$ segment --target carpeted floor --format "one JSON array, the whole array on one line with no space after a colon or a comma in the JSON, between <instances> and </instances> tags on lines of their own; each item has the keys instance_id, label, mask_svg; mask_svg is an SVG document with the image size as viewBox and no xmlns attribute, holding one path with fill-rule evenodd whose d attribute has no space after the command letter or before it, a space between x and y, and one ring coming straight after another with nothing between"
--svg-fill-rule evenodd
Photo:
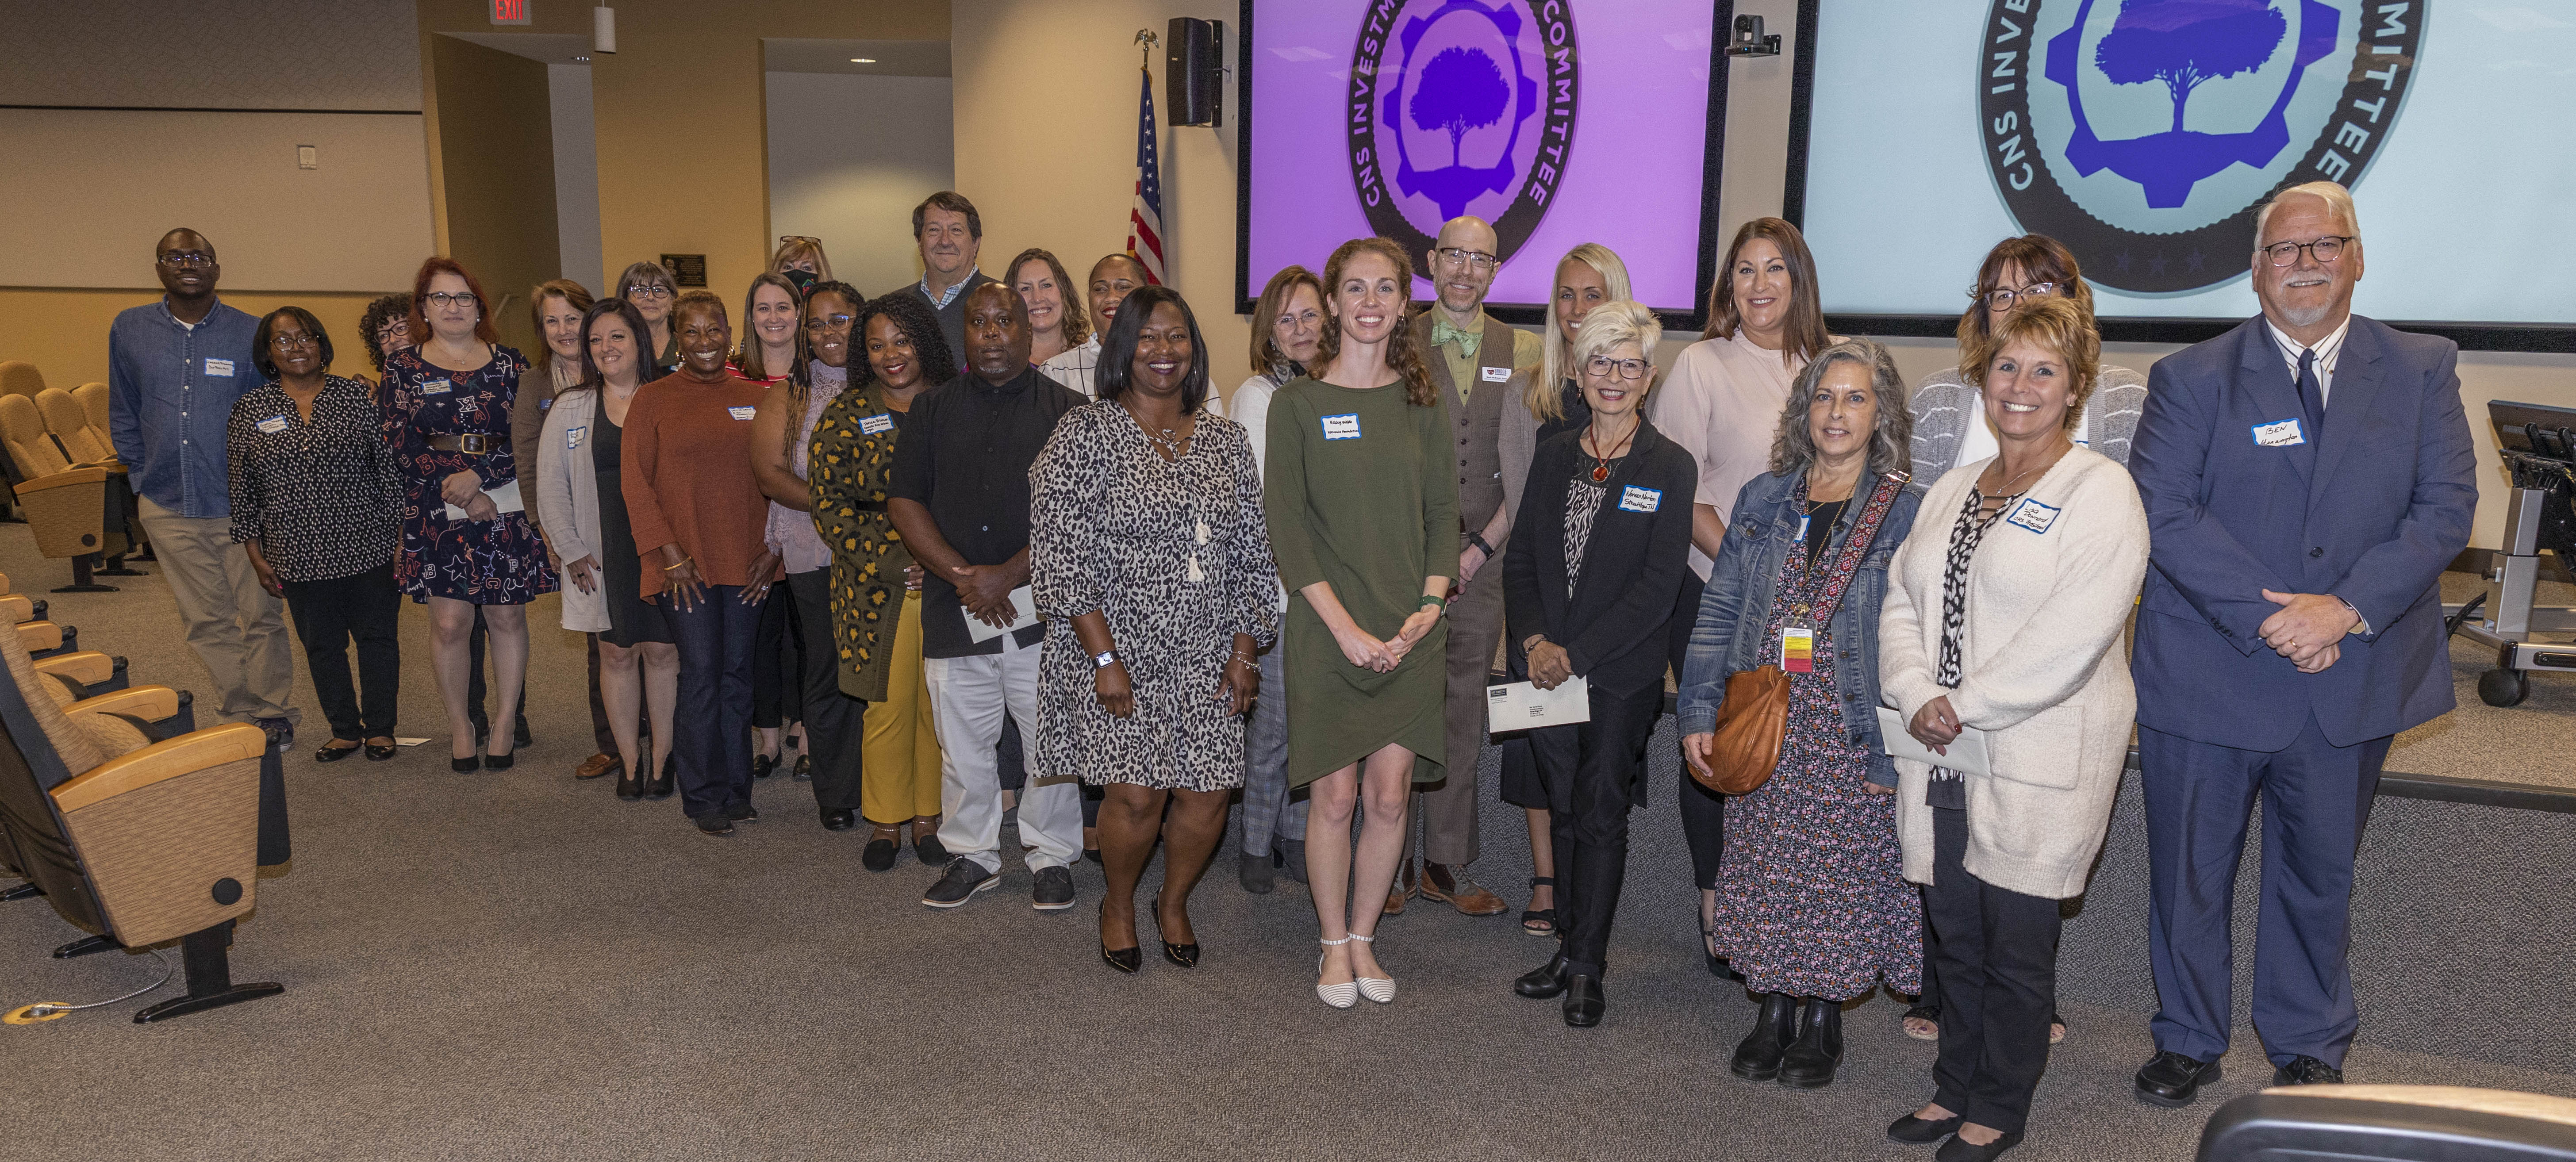
<instances>
[{"instance_id":1,"label":"carpeted floor","mask_svg":"<svg viewBox=\"0 0 2576 1162\"><path fill-rule=\"evenodd\" d=\"M1659 760L1615 937L1605 1026L1578 1032L1507 985L1548 951L1507 917L1472 920L1424 903L1382 927L1381 956L1403 987L1396 1004L1334 1013L1312 997L1313 916L1301 886L1254 898L1234 884L1232 841L1193 902L1206 962L1189 972L1152 959L1136 978L1110 973L1094 953L1098 868L1081 865L1075 911L1033 913L1025 871L954 914L918 906L931 874L907 857L885 875L859 868L864 833L822 832L804 786L777 777L756 789L764 820L729 841L698 837L671 803L625 804L567 772L590 748L577 637L540 629L531 715L538 741L508 775L449 774L421 614L406 614L403 733L434 736L391 763L311 764L318 714L288 761L297 861L261 891L233 952L236 978L285 982L284 996L146 1028L129 1022L145 998L36 1026L0 1028L14 1118L3 1154L15 1158L331 1159L1296 1158L1908 1159L1930 1151L1886 1144L1880 1128L1927 1097L1932 1046L1905 1040L1884 997L1850 1010L1844 1079L1818 1093L1736 1081L1724 1065L1754 1006L1699 967L1670 757ZM2126 1079L2150 1050L2141 1013L2068 1006L2073 1035L2053 1056L2021 1159L2188 1159L2208 1112L2269 1078L2249 1030L2200 1107L2168 1112L2134 1102ZM0 571L82 631L83 645L131 657L137 682L204 687L159 578L125 578L117 595L44 595L67 574L15 526L0 526ZM159 975L152 956L46 957L78 933L34 900L0 906L0 1006L113 997ZM2348 1063L2355 1080L2485 1085L2576 1096L2576 1070L2548 1073L2364 1045ZM1488 799L1480 877L1520 905L1528 858L1519 813ZM551 599L531 619L554 625Z\"/></svg>"}]
</instances>

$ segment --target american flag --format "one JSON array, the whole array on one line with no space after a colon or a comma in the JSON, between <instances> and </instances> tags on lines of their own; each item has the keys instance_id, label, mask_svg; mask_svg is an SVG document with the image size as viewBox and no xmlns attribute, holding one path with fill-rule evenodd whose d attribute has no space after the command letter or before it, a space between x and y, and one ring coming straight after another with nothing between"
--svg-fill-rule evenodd
<instances>
[{"instance_id":1,"label":"american flag","mask_svg":"<svg viewBox=\"0 0 2576 1162\"><path fill-rule=\"evenodd\" d=\"M1137 150L1138 175L1135 183L1127 250L1143 265L1150 283L1167 286L1163 223L1158 137L1149 70L1141 70L1143 77Z\"/></svg>"}]
</instances>

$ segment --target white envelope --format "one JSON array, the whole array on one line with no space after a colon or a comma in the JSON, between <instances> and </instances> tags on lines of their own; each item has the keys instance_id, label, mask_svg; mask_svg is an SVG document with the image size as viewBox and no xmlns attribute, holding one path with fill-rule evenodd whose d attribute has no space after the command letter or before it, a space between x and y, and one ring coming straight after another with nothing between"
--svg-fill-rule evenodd
<instances>
[{"instance_id":1,"label":"white envelope","mask_svg":"<svg viewBox=\"0 0 2576 1162\"><path fill-rule=\"evenodd\" d=\"M524 508L517 480L513 481L495 488L485 490L485 494L493 501L499 513L523 512ZM449 504L444 506L446 518L451 521L462 521L470 519L465 509L457 505Z\"/></svg>"},{"instance_id":2,"label":"white envelope","mask_svg":"<svg viewBox=\"0 0 2576 1162\"><path fill-rule=\"evenodd\" d=\"M1549 726L1583 723L1589 720L1588 680L1575 675L1553 690L1541 690L1529 681L1489 686L1489 730L1496 732L1517 731Z\"/></svg>"},{"instance_id":3,"label":"white envelope","mask_svg":"<svg viewBox=\"0 0 2576 1162\"><path fill-rule=\"evenodd\" d=\"M1987 733L1975 728L1963 728L1959 736L1944 748L1948 754L1936 754L1907 732L1907 716L1897 710L1880 706L1877 711L1881 727L1885 752L1893 757L1913 760L1965 774L1983 776L1991 774Z\"/></svg>"},{"instance_id":4,"label":"white envelope","mask_svg":"<svg viewBox=\"0 0 2576 1162\"><path fill-rule=\"evenodd\" d=\"M1024 586L1011 592L1008 597L1019 617L1008 626L1001 628L994 627L968 613L964 616L972 640L978 643L990 640L1004 633L1039 624L1041 620L1036 612L1030 587Z\"/></svg>"}]
</instances>

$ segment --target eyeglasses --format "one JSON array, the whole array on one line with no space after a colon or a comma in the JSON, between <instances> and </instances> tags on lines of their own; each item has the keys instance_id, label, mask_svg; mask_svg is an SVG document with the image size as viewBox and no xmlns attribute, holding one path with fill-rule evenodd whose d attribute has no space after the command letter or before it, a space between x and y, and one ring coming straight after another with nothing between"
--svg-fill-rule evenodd
<instances>
[{"instance_id":1,"label":"eyeglasses","mask_svg":"<svg viewBox=\"0 0 2576 1162\"><path fill-rule=\"evenodd\" d=\"M2357 236L2326 236L2307 243L2284 242L2260 248L2270 259L2270 264L2275 267L2290 267L2296 262L2300 251L2308 250L2318 264L2330 264L2337 260L2344 245L2357 240Z\"/></svg>"},{"instance_id":2,"label":"eyeglasses","mask_svg":"<svg viewBox=\"0 0 2576 1162\"><path fill-rule=\"evenodd\" d=\"M2054 282L2045 281L2027 285L2017 290L1999 287L1984 292L1970 291L1972 298L1981 299L1991 310L2008 310L2021 298L2044 298L2056 295L2060 285Z\"/></svg>"},{"instance_id":3,"label":"eyeglasses","mask_svg":"<svg viewBox=\"0 0 2576 1162\"><path fill-rule=\"evenodd\" d=\"M804 327L808 332L819 333L829 330L847 329L853 324L854 317L847 314L833 314L820 318L810 318L804 321Z\"/></svg>"},{"instance_id":4,"label":"eyeglasses","mask_svg":"<svg viewBox=\"0 0 2576 1162\"><path fill-rule=\"evenodd\" d=\"M644 300L656 300L674 297L674 292L671 287L659 285L639 285L628 289L625 298Z\"/></svg>"},{"instance_id":5,"label":"eyeglasses","mask_svg":"<svg viewBox=\"0 0 2576 1162\"><path fill-rule=\"evenodd\" d=\"M1478 270L1491 270L1498 266L1499 258L1494 254L1454 247L1437 249L1433 254L1452 263L1466 263Z\"/></svg>"},{"instance_id":6,"label":"eyeglasses","mask_svg":"<svg viewBox=\"0 0 2576 1162\"><path fill-rule=\"evenodd\" d=\"M471 304L479 305L479 298L470 292L430 292L425 297L429 304L439 307L447 307Z\"/></svg>"},{"instance_id":7,"label":"eyeglasses","mask_svg":"<svg viewBox=\"0 0 2576 1162\"><path fill-rule=\"evenodd\" d=\"M1595 355L1585 362L1584 368L1588 374L1597 378L1614 376L1622 380L1638 380L1644 378L1651 370L1651 365L1643 359L1614 360L1604 355Z\"/></svg>"},{"instance_id":8,"label":"eyeglasses","mask_svg":"<svg viewBox=\"0 0 2576 1162\"><path fill-rule=\"evenodd\" d=\"M811 236L781 235L777 241L782 244L799 242L813 244L819 246L821 239Z\"/></svg>"},{"instance_id":9,"label":"eyeglasses","mask_svg":"<svg viewBox=\"0 0 2576 1162\"><path fill-rule=\"evenodd\" d=\"M274 349L281 351L299 348L318 348L320 341L310 336L298 333L279 333L272 336L271 345Z\"/></svg>"},{"instance_id":10,"label":"eyeglasses","mask_svg":"<svg viewBox=\"0 0 2576 1162\"><path fill-rule=\"evenodd\" d=\"M168 252L158 257L158 263L177 269L212 267L215 263L215 257L210 253L198 251Z\"/></svg>"}]
</instances>

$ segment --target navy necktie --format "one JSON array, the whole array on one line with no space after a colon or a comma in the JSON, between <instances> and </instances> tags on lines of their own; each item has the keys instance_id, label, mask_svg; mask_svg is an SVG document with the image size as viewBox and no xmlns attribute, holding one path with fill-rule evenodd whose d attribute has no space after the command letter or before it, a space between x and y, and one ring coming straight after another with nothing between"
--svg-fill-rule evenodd
<instances>
[{"instance_id":1,"label":"navy necktie","mask_svg":"<svg viewBox=\"0 0 2576 1162\"><path fill-rule=\"evenodd\" d=\"M2323 389L2315 368L2316 354L2312 348L2301 352L2298 367L2298 387L2309 430L2308 435L2311 440L2320 438L2326 409Z\"/></svg>"}]
</instances>

